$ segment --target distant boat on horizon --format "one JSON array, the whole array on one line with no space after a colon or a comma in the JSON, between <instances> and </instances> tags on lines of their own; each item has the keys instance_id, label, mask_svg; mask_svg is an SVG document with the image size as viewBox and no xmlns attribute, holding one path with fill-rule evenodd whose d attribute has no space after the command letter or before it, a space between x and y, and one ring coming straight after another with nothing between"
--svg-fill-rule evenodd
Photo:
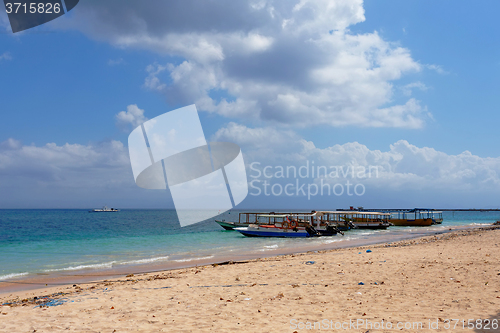
<instances>
[{"instance_id":1,"label":"distant boat on horizon","mask_svg":"<svg viewBox=\"0 0 500 333\"><path fill-rule=\"evenodd\" d=\"M99 209L95 209L88 211L91 212L117 212L120 210L113 208L109 208L106 206L102 207L104 208Z\"/></svg>"}]
</instances>

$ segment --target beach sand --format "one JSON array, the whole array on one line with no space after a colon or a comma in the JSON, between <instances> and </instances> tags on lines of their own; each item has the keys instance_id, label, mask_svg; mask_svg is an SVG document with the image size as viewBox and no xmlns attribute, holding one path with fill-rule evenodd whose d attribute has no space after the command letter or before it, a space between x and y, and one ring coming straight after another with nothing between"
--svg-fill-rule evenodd
<instances>
[{"instance_id":1,"label":"beach sand","mask_svg":"<svg viewBox=\"0 0 500 333\"><path fill-rule=\"evenodd\" d=\"M372 332L398 331L409 332L480 332L478 319L500 320L500 229L483 228L457 231L445 234L387 244L282 256L248 261L182 269L158 273L129 276L107 281L0 295L0 304L14 301L14 304L0 306L0 332L52 332L63 331L108 332L138 331L149 332L201 332L205 331L228 332L295 332L324 331ZM35 307L43 300L42 296L58 292L66 294L50 297L61 305ZM467 329L468 319L474 319L475 329ZM447 319L466 320L457 322L448 323ZM483 332L498 332L500 329L490 329ZM393 329L386 329L390 322Z\"/></svg>"}]
</instances>

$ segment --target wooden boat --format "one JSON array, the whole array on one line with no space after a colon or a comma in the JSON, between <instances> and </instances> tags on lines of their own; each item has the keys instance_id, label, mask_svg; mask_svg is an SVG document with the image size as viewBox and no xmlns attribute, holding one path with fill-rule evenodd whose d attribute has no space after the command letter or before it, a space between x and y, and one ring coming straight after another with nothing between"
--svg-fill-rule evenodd
<instances>
[{"instance_id":1,"label":"wooden boat","mask_svg":"<svg viewBox=\"0 0 500 333\"><path fill-rule=\"evenodd\" d=\"M416 210L408 211L395 212L391 213L391 217L390 222L397 226L429 226L438 223L433 220L433 216L432 211L423 211L415 209ZM439 223L442 223L442 213L441 215L441 219ZM436 213L441 213L440 211Z\"/></svg>"},{"instance_id":2,"label":"wooden boat","mask_svg":"<svg viewBox=\"0 0 500 333\"><path fill-rule=\"evenodd\" d=\"M431 224L442 224L443 220L442 211L439 211L427 210L425 211L420 211L420 213L421 215L426 217L427 218L431 218L433 223Z\"/></svg>"},{"instance_id":3,"label":"wooden boat","mask_svg":"<svg viewBox=\"0 0 500 333\"><path fill-rule=\"evenodd\" d=\"M388 220L391 214L387 213L354 211L322 211L317 214L321 216L321 221L327 221L330 223L336 223L338 228L361 229L386 229L392 225Z\"/></svg>"},{"instance_id":4,"label":"wooden boat","mask_svg":"<svg viewBox=\"0 0 500 333\"><path fill-rule=\"evenodd\" d=\"M341 218L343 212L335 211L317 211L317 218L319 225L328 224L332 224L336 226L338 230L343 231L347 231L352 229L356 229L358 228L355 224L348 220Z\"/></svg>"},{"instance_id":5,"label":"wooden boat","mask_svg":"<svg viewBox=\"0 0 500 333\"><path fill-rule=\"evenodd\" d=\"M293 215L279 215L275 214L269 215L260 215L257 217L274 219L274 224L251 224L247 227L238 227L233 229L248 237L269 237L292 238L317 237L322 236L332 236L341 233L334 225L327 225L321 228L316 229L313 225L314 217L317 213L301 214L294 213Z\"/></svg>"},{"instance_id":6,"label":"wooden boat","mask_svg":"<svg viewBox=\"0 0 500 333\"><path fill-rule=\"evenodd\" d=\"M247 223L242 223L226 221L222 220L223 221L215 220L216 224L217 223L226 230L233 230L234 228L241 227L246 227L250 225Z\"/></svg>"},{"instance_id":7,"label":"wooden boat","mask_svg":"<svg viewBox=\"0 0 500 333\"><path fill-rule=\"evenodd\" d=\"M248 237L270 237L293 238L297 238L310 237L308 232L303 228L286 229L273 225L251 225L247 227L241 227L233 229Z\"/></svg>"},{"instance_id":8,"label":"wooden boat","mask_svg":"<svg viewBox=\"0 0 500 333\"><path fill-rule=\"evenodd\" d=\"M289 216L299 215L304 216L312 213L302 213L298 212L286 213L278 213L272 212L268 213L258 212L243 212L238 215L238 222L227 221L223 220L215 220L220 226L226 230L232 230L239 227L247 227L251 224L266 225L273 225L276 221L276 217L280 216L284 215Z\"/></svg>"},{"instance_id":9,"label":"wooden boat","mask_svg":"<svg viewBox=\"0 0 500 333\"><path fill-rule=\"evenodd\" d=\"M391 223L392 223L396 226L429 226L433 224L431 219L408 219L404 218L404 219L395 218L391 218Z\"/></svg>"}]
</instances>

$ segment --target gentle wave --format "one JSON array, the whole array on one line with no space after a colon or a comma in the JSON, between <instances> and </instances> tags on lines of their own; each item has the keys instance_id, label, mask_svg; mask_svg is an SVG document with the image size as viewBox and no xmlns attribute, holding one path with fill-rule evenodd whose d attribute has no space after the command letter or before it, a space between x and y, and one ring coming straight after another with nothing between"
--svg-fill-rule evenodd
<instances>
[{"instance_id":1,"label":"gentle wave","mask_svg":"<svg viewBox=\"0 0 500 333\"><path fill-rule=\"evenodd\" d=\"M95 269L108 268L112 268L114 264L118 263L116 261L112 261L112 262L97 264L86 265L72 266L56 269L48 269L43 271L45 272L49 272L66 271L70 271L86 269Z\"/></svg>"},{"instance_id":2,"label":"gentle wave","mask_svg":"<svg viewBox=\"0 0 500 333\"><path fill-rule=\"evenodd\" d=\"M214 256L207 256L205 257L201 257L181 259L174 260L172 261L179 262L187 262L199 260L202 260L214 258Z\"/></svg>"},{"instance_id":3,"label":"gentle wave","mask_svg":"<svg viewBox=\"0 0 500 333\"><path fill-rule=\"evenodd\" d=\"M96 264L83 265L73 266L55 269L49 269L43 271L45 272L69 271L81 270L86 269L93 269L112 268L113 266L122 265L139 264L143 264L150 263L158 261L166 260L170 257L165 256L163 257L158 257L143 259L134 260L122 262L113 261L104 263Z\"/></svg>"},{"instance_id":4,"label":"gentle wave","mask_svg":"<svg viewBox=\"0 0 500 333\"><path fill-rule=\"evenodd\" d=\"M0 276L0 280L5 280L19 277L28 275L30 273L26 272L23 272L25 273L14 273Z\"/></svg>"},{"instance_id":5,"label":"gentle wave","mask_svg":"<svg viewBox=\"0 0 500 333\"><path fill-rule=\"evenodd\" d=\"M323 243L328 244L336 242L340 242L344 240L343 239L337 238L329 238L331 239L327 239L323 241Z\"/></svg>"},{"instance_id":6,"label":"gentle wave","mask_svg":"<svg viewBox=\"0 0 500 333\"><path fill-rule=\"evenodd\" d=\"M158 257L143 259L133 260L124 262L118 264L122 265L133 264L137 264L150 263L158 261L168 260L169 256L165 256L163 257Z\"/></svg>"}]
</instances>

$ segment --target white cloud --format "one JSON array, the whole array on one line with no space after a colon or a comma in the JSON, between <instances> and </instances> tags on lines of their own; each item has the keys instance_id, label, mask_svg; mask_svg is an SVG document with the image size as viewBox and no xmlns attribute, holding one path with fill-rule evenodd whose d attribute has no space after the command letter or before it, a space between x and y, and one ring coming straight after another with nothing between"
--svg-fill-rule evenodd
<instances>
[{"instance_id":1,"label":"white cloud","mask_svg":"<svg viewBox=\"0 0 500 333\"><path fill-rule=\"evenodd\" d=\"M85 145L68 143L61 145L53 143L48 143L42 146L30 145L24 145L15 139L11 138L0 143L0 208L96 208L106 204L111 207L156 207L163 208L172 207L172 203L165 191L149 191L140 189L136 186L132 172L127 148L120 141L110 141Z\"/></svg>"},{"instance_id":2,"label":"white cloud","mask_svg":"<svg viewBox=\"0 0 500 333\"><path fill-rule=\"evenodd\" d=\"M116 59L109 59L108 61L108 65L111 66L116 66L120 65L125 64L125 62L123 58L120 58Z\"/></svg>"},{"instance_id":3,"label":"white cloud","mask_svg":"<svg viewBox=\"0 0 500 333\"><path fill-rule=\"evenodd\" d=\"M28 207L34 205L34 201L47 200L53 205L58 205L55 195L62 190L63 194L60 199L71 197L79 198L81 193L106 191L112 189L123 188L124 184L133 184L133 177L130 170L130 165L126 149L121 142L113 141L92 145L67 144L59 146L54 143L49 143L43 146L26 146L12 138L0 143L0 182L2 189L0 196L4 206L11 204L17 206L26 202ZM78 206L78 202L72 202L73 206Z\"/></svg>"},{"instance_id":4,"label":"white cloud","mask_svg":"<svg viewBox=\"0 0 500 333\"><path fill-rule=\"evenodd\" d=\"M337 1L279 0L240 2L222 0L208 3L196 0L184 1L174 5L111 1L82 3L72 20L59 20L55 24L78 28L100 40L104 40L118 47L144 49L162 54L180 57L184 60L175 64L154 64L148 67L144 87L163 93L172 104L196 104L200 110L219 114L225 117L301 126L324 124L335 126L363 126L417 128L424 126L427 112L420 102L410 99L402 104L395 104L392 98L394 81L409 73L420 71L424 67L413 59L408 49L382 39L377 33L353 34L348 28L365 20L362 0L341 0Z\"/></svg>"},{"instance_id":5,"label":"white cloud","mask_svg":"<svg viewBox=\"0 0 500 333\"><path fill-rule=\"evenodd\" d=\"M473 155L467 151L457 155L450 155L432 148L415 146L405 140L401 140L391 145L387 151L371 150L366 146L357 142L346 143L341 145L337 144L323 149L317 148L313 142L307 141L291 131L283 132L271 127L265 128L251 128L231 122L227 127L220 129L214 136L214 140L235 142L242 147L247 165L255 161L260 162L262 166L269 165L293 165L297 167L305 165L306 161L314 162L316 166L361 166L367 169L371 166L379 166L379 176L361 180L366 184L378 190L394 190L393 196L401 195L396 191L407 191L408 196L412 191L418 190L421 198L423 193L428 193L428 197L436 197L436 193L453 193L458 190L465 197L473 193L479 193L500 192L500 158L484 158Z\"/></svg>"},{"instance_id":6,"label":"white cloud","mask_svg":"<svg viewBox=\"0 0 500 333\"><path fill-rule=\"evenodd\" d=\"M354 167L378 167L378 176L363 178L339 175L341 179L323 178L327 183L343 183L346 179L366 185L366 195L358 198L348 197L316 197L314 201L305 201L301 197L292 198L294 203L316 208L320 205L342 205L357 204L381 207L389 203L397 205L403 200L404 207L426 206L437 207L441 206L456 207L471 205L478 207L497 206L495 199L500 193L500 158L482 158L467 151L454 156L428 147L417 147L404 140L397 141L385 150L372 150L362 144L355 142L334 145L319 149L313 142L305 140L291 130L279 130L274 127L252 128L235 123L230 123L215 134L211 140L235 142L241 146L247 167L253 162L261 162L260 167L271 166L294 166L298 168L306 164L318 166L340 166L348 173ZM0 207L90 207L108 204L118 207L167 207L172 204L166 192L142 190L135 185L126 147L120 142L114 141L86 145L74 144L57 145L53 142L42 146L26 145L12 138L0 143ZM267 197L252 197L256 206L267 204L280 206L279 199ZM312 177L299 180L304 183L319 183L322 178ZM271 184L288 180L270 179ZM247 168L250 182L254 173Z\"/></svg>"},{"instance_id":7,"label":"white cloud","mask_svg":"<svg viewBox=\"0 0 500 333\"><path fill-rule=\"evenodd\" d=\"M147 73L148 71L148 76L145 80L144 87L148 88L148 89L160 91L160 92L166 89L166 84L161 83L159 77L158 79L158 75L166 70L168 66L162 66L155 63L156 64L149 65L146 69Z\"/></svg>"},{"instance_id":8,"label":"white cloud","mask_svg":"<svg viewBox=\"0 0 500 333\"><path fill-rule=\"evenodd\" d=\"M49 143L40 147L32 145L28 146L23 145L17 140L10 138L0 144L0 171L2 175L14 176L24 178L29 178L35 181L46 182L57 182L70 180L69 185L73 184L78 184L82 181L81 177L75 177L71 180L71 174L80 172L85 173L93 169L100 169L104 173L109 175L113 174L113 169L122 169L129 166L128 157L126 149L120 141L113 141L95 145L91 145L67 144L59 146L54 143ZM104 181L105 183L116 181L116 177L109 177L109 180L98 179L99 182Z\"/></svg>"},{"instance_id":9,"label":"white cloud","mask_svg":"<svg viewBox=\"0 0 500 333\"><path fill-rule=\"evenodd\" d=\"M117 126L124 129L124 130L128 130L128 125L131 125L133 129L148 120L144 115L144 110L140 109L137 105L134 104L127 106L127 111L123 111L119 112L116 116Z\"/></svg>"},{"instance_id":10,"label":"white cloud","mask_svg":"<svg viewBox=\"0 0 500 333\"><path fill-rule=\"evenodd\" d=\"M114 141L93 145L67 144L59 146L54 143L49 143L40 147L32 145L28 146L23 145L18 141L11 138L0 144L0 180L4 193L9 186L15 187L30 184L34 186L55 186L76 189L80 187L87 188L91 187L100 188L129 181L124 179L131 175L127 151L121 142Z\"/></svg>"},{"instance_id":11,"label":"white cloud","mask_svg":"<svg viewBox=\"0 0 500 333\"><path fill-rule=\"evenodd\" d=\"M0 54L0 61L5 60L12 60L12 57L10 53L9 52L5 52L2 54Z\"/></svg>"},{"instance_id":12,"label":"white cloud","mask_svg":"<svg viewBox=\"0 0 500 333\"><path fill-rule=\"evenodd\" d=\"M426 91L430 88L423 83L419 81L418 81L406 85L400 88L405 96L411 96L413 91L413 89L418 89L422 91Z\"/></svg>"},{"instance_id":13,"label":"white cloud","mask_svg":"<svg viewBox=\"0 0 500 333\"><path fill-rule=\"evenodd\" d=\"M428 65L425 65L425 67L431 70L435 71L439 74L445 75L450 73L446 71L442 68L443 67L438 65L432 64Z\"/></svg>"}]
</instances>

